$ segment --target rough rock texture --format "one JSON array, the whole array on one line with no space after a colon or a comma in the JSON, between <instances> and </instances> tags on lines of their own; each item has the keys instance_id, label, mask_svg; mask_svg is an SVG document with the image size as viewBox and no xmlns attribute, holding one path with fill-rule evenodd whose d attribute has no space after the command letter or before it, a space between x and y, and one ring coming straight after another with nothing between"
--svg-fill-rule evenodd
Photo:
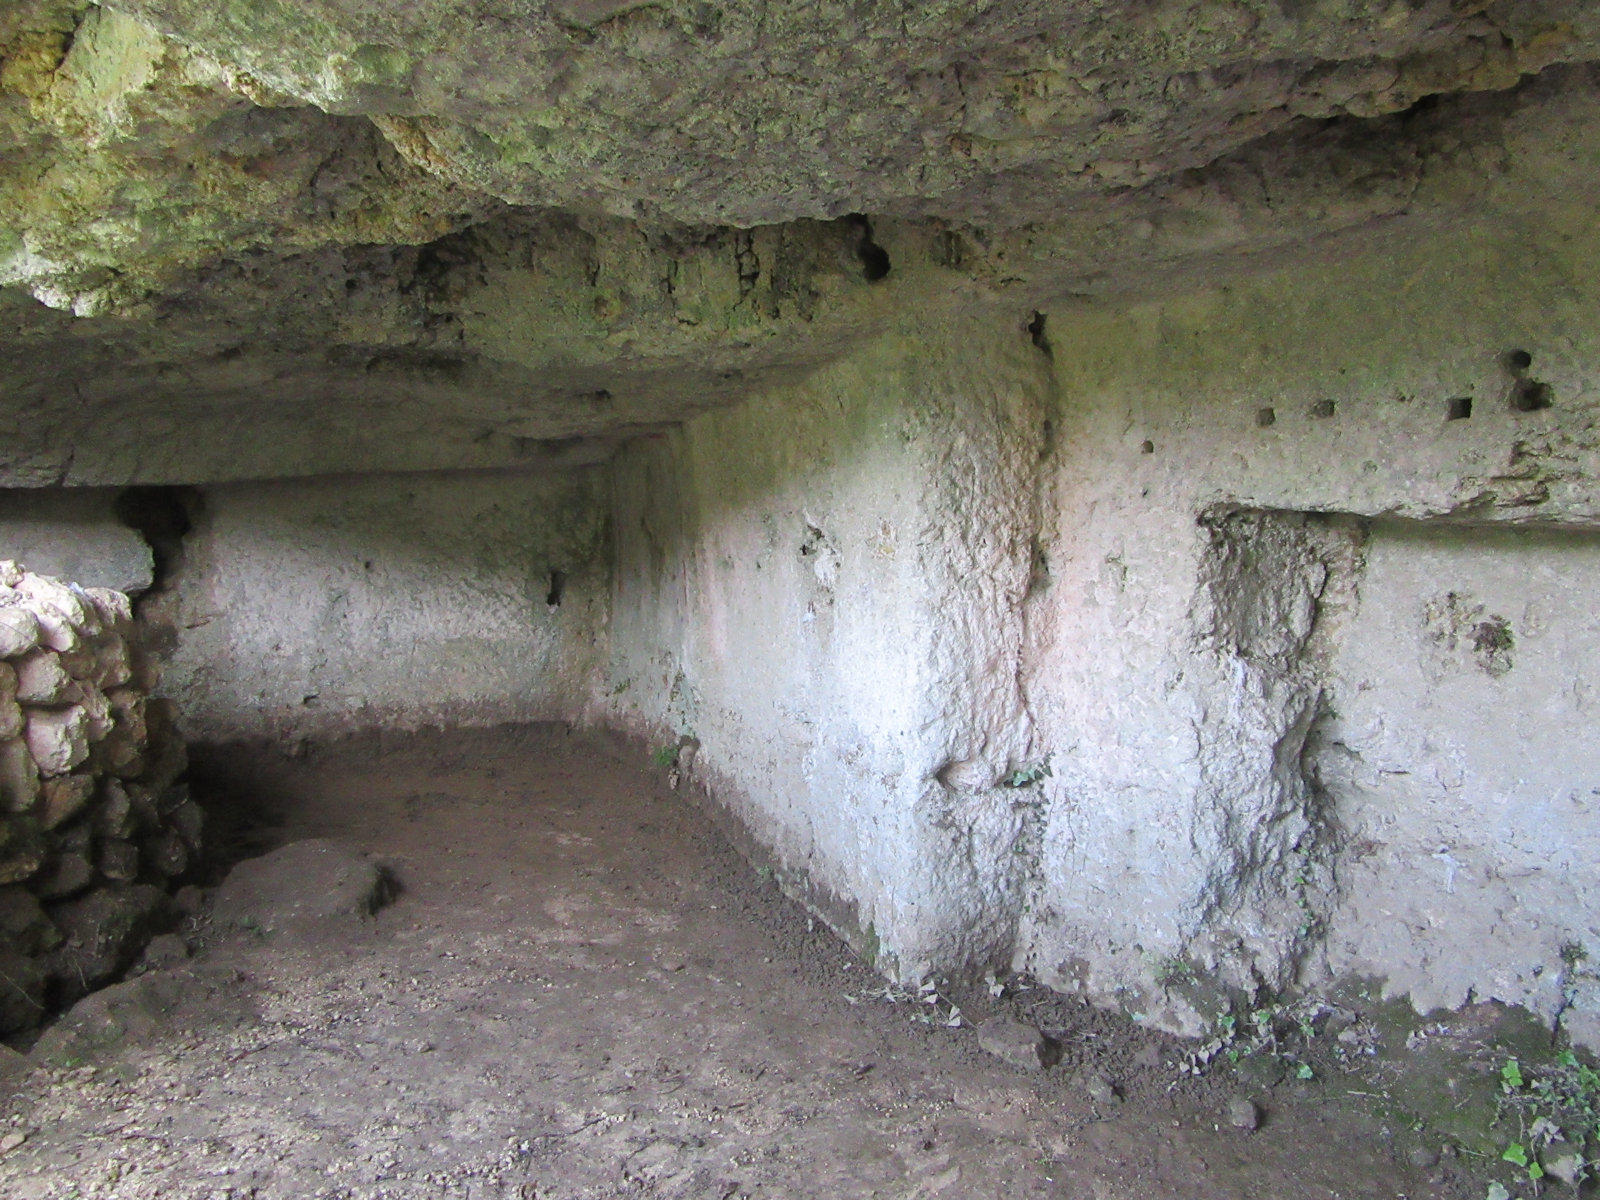
<instances>
[{"instance_id":1,"label":"rough rock texture","mask_svg":"<svg viewBox=\"0 0 1600 1200\"><path fill-rule=\"evenodd\" d=\"M1514 0L1497 4L1070 0L1026 5L814 6L582 3L236 4L27 0L0 16L0 207L8 216L0 249L0 355L13 397L0 478L17 484L183 482L364 470L527 465L603 454L615 438L677 420L848 351L912 295L972 313L1000 294L1019 307L1065 291L1129 290L1394 218L1451 221L1499 186L1524 187L1518 161L1532 142L1559 149L1593 117L1600 15L1580 0Z\"/></svg>"},{"instance_id":2,"label":"rough rock texture","mask_svg":"<svg viewBox=\"0 0 1600 1200\"><path fill-rule=\"evenodd\" d=\"M885 971L914 979L945 962L1002 964L1010 956L1019 858L1011 849L1027 822L1029 794L1001 783L1027 760L1027 726L1015 670L1024 632L1018 605L1030 582L1030 530L1037 521L1033 482L1048 389L1048 363L1015 328L960 342L891 340L797 388L694 423L682 435L624 450L616 465L617 576L609 690L618 719L700 739L692 773L715 787L805 881L799 881Z\"/></svg>"},{"instance_id":3,"label":"rough rock texture","mask_svg":"<svg viewBox=\"0 0 1600 1200\"><path fill-rule=\"evenodd\" d=\"M140 610L172 665L168 684L210 736L538 717L609 720L654 739L768 843L787 882L890 975L1014 966L1168 1028L1197 1030L1227 998L1374 974L1421 1005L1498 997L1600 1040L1600 912L1581 865L1593 860L1589 594L1597 498L1594 194L1600 194L1600 8L1580 0L1071 0L909 6L538 0L528 3L22 0L0 22L0 485L205 485L183 553L152 538L152 596ZM134 775L148 709L73 692L101 663L67 612L0 610L0 796L9 809L0 872L53 902L180 861L187 824L141 843L143 806L66 783L89 766Z\"/></svg>"},{"instance_id":4,"label":"rough rock texture","mask_svg":"<svg viewBox=\"0 0 1600 1200\"><path fill-rule=\"evenodd\" d=\"M115 513L115 497L109 490L88 490L67 494L51 494L16 489L0 492L0 557L27 563L38 573L76 581L80 586L109 588L136 597L150 588L154 581L154 563L150 545Z\"/></svg>"},{"instance_id":5,"label":"rough rock texture","mask_svg":"<svg viewBox=\"0 0 1600 1200\"><path fill-rule=\"evenodd\" d=\"M431 723L484 724L537 720L580 720L589 709L600 671L607 612L605 477L590 470L549 477L528 474L420 476L235 486L208 491L185 543L184 565L167 596L140 609L152 641L168 650L161 692L177 701L192 737L220 740L386 726L409 728Z\"/></svg>"},{"instance_id":6,"label":"rough rock texture","mask_svg":"<svg viewBox=\"0 0 1600 1200\"><path fill-rule=\"evenodd\" d=\"M0 969L10 986L0 990L0 1036L34 1026L52 1006L66 1004L125 969L168 914L164 887L185 872L200 847L201 814L179 781L186 761L163 701L146 700L154 678L137 650L130 600L119 591L80 587L0 561L0 615L0 627L12 634L0 673L0 891Z\"/></svg>"},{"instance_id":7,"label":"rough rock texture","mask_svg":"<svg viewBox=\"0 0 1600 1200\"><path fill-rule=\"evenodd\" d=\"M1596 852L1584 825L1593 771L1586 685L1595 654L1587 611L1600 450L1593 437L1595 252L1588 216L1557 206L1526 222L1390 243L1329 266L1296 268L1141 303L1076 302L1005 330L912 323L797 389L689 423L681 436L618 457L614 705L621 721L699 740L694 772L779 849L794 889L901 976L1009 961L1049 982L1168 1028L1199 1031L1227 998L1374 975L1422 1008L1491 998L1529 1005L1583 1039L1597 1037L1591 954L1600 917L1578 864Z\"/></svg>"},{"instance_id":8,"label":"rough rock texture","mask_svg":"<svg viewBox=\"0 0 1600 1200\"><path fill-rule=\"evenodd\" d=\"M291 843L258 858L237 864L216 891L211 912L213 925L224 932L243 931L265 936L292 932L321 922L357 919L370 916L388 900L388 878L376 863L328 839L307 839Z\"/></svg>"}]
</instances>

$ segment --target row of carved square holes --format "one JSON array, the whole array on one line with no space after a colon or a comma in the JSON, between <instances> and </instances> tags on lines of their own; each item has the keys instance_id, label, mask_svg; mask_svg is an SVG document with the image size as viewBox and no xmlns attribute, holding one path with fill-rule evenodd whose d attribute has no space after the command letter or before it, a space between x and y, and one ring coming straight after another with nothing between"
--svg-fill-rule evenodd
<instances>
[{"instance_id":1,"label":"row of carved square holes","mask_svg":"<svg viewBox=\"0 0 1600 1200\"><path fill-rule=\"evenodd\" d=\"M1509 395L1509 406L1513 411L1528 412L1550 408L1553 402L1552 390L1548 384L1529 378L1526 373L1532 362L1532 355L1522 350L1516 350L1504 355L1502 361L1514 380ZM1450 397L1446 402L1446 421L1468 419L1472 416L1474 400L1471 396ZM1314 419L1328 419L1336 414L1336 402L1331 399L1321 399L1312 405L1308 414ZM1261 427L1272 426L1278 417L1273 407L1263 407L1256 413L1256 424Z\"/></svg>"}]
</instances>

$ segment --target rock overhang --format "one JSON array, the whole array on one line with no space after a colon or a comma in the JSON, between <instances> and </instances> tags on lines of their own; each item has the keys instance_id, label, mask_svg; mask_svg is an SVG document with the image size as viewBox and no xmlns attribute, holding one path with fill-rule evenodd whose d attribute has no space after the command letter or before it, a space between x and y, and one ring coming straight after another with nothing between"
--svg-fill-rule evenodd
<instances>
[{"instance_id":1,"label":"rock overhang","mask_svg":"<svg viewBox=\"0 0 1600 1200\"><path fill-rule=\"evenodd\" d=\"M591 461L615 445L829 360L908 314L1017 319L1054 298L1141 290L1303 253L1386 222L1431 223L1580 205L1593 169L1600 15L1583 3L1446 4L1144 2L771 9L743 4L202 4L171 0L92 7L73 0L32 0L0 17L0 202L9 216L0 244L12 448L0 472L10 484L184 482L365 470L445 469Z\"/></svg>"}]
</instances>

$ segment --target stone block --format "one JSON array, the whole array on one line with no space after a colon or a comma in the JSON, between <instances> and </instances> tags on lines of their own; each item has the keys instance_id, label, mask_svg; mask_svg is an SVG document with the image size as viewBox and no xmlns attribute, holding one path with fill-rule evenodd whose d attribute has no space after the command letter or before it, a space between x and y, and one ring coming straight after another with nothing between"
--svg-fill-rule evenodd
<instances>
[{"instance_id":1,"label":"stone block","mask_svg":"<svg viewBox=\"0 0 1600 1200\"><path fill-rule=\"evenodd\" d=\"M91 743L102 741L114 728L114 713L106 697L92 682L82 682L75 685L78 693L76 702L82 706L85 711L87 735Z\"/></svg>"},{"instance_id":2,"label":"stone block","mask_svg":"<svg viewBox=\"0 0 1600 1200\"><path fill-rule=\"evenodd\" d=\"M375 861L328 839L312 839L288 844L268 854L236 865L214 894L213 921L216 930L249 929L266 932L284 932L332 922L352 922L371 916L389 897L388 879Z\"/></svg>"},{"instance_id":3,"label":"stone block","mask_svg":"<svg viewBox=\"0 0 1600 1200\"><path fill-rule=\"evenodd\" d=\"M133 616L132 603L128 595L115 589L99 587L83 588L84 594L95 607L106 630L124 638L131 635L133 628Z\"/></svg>"},{"instance_id":4,"label":"stone block","mask_svg":"<svg viewBox=\"0 0 1600 1200\"><path fill-rule=\"evenodd\" d=\"M41 825L49 831L72 820L87 807L95 792L96 782L94 776L87 774L72 774L55 777L45 781L42 786L43 803L39 815Z\"/></svg>"},{"instance_id":5,"label":"stone block","mask_svg":"<svg viewBox=\"0 0 1600 1200\"><path fill-rule=\"evenodd\" d=\"M36 806L40 792L40 783L35 763L29 748L22 738L16 736L0 741L0 811L16 814L29 812Z\"/></svg>"},{"instance_id":6,"label":"stone block","mask_svg":"<svg viewBox=\"0 0 1600 1200\"><path fill-rule=\"evenodd\" d=\"M69 617L50 604L35 602L29 607L41 631L40 640L41 644L59 652L70 652L78 649L82 642L81 634Z\"/></svg>"},{"instance_id":7,"label":"stone block","mask_svg":"<svg viewBox=\"0 0 1600 1200\"><path fill-rule=\"evenodd\" d=\"M82 707L74 705L64 709L54 710L33 709L28 713L25 734L27 745L43 777L67 774L87 759L89 748L87 715Z\"/></svg>"},{"instance_id":8,"label":"stone block","mask_svg":"<svg viewBox=\"0 0 1600 1200\"><path fill-rule=\"evenodd\" d=\"M116 780L107 780L102 790L102 797L94 812L92 827L100 836L112 838L128 838L133 832L136 825L132 800L127 789Z\"/></svg>"},{"instance_id":9,"label":"stone block","mask_svg":"<svg viewBox=\"0 0 1600 1200\"><path fill-rule=\"evenodd\" d=\"M30 601L29 607L37 613L46 608L55 610L77 631L91 636L100 633L100 622L98 614L89 600L70 585L52 577L40 575L30 571L26 573L15 589Z\"/></svg>"},{"instance_id":10,"label":"stone block","mask_svg":"<svg viewBox=\"0 0 1600 1200\"><path fill-rule=\"evenodd\" d=\"M169 813L167 817L170 827L179 834L194 853L199 853L202 847L203 840L204 818L202 810L191 800L186 800Z\"/></svg>"},{"instance_id":11,"label":"stone block","mask_svg":"<svg viewBox=\"0 0 1600 1200\"><path fill-rule=\"evenodd\" d=\"M0 940L0 973L9 985L0 989L0 1036L18 1033L36 1026L45 1014L46 976L37 961Z\"/></svg>"},{"instance_id":12,"label":"stone block","mask_svg":"<svg viewBox=\"0 0 1600 1200\"><path fill-rule=\"evenodd\" d=\"M50 901L66 899L82 892L94 882L97 876L93 866L85 854L77 852L56 853L44 869L31 880L29 886L43 900Z\"/></svg>"},{"instance_id":13,"label":"stone block","mask_svg":"<svg viewBox=\"0 0 1600 1200\"><path fill-rule=\"evenodd\" d=\"M29 818L0 818L0 885L19 883L29 879L38 872L45 860L45 847L36 825Z\"/></svg>"},{"instance_id":14,"label":"stone block","mask_svg":"<svg viewBox=\"0 0 1600 1200\"><path fill-rule=\"evenodd\" d=\"M16 884L0 887L0 940L9 940L12 945L26 954L34 956L48 952L60 944L62 935L49 920L37 897L25 885Z\"/></svg>"},{"instance_id":15,"label":"stone block","mask_svg":"<svg viewBox=\"0 0 1600 1200\"><path fill-rule=\"evenodd\" d=\"M0 608L0 658L11 659L30 652L40 644L42 633L38 621L28 609L13 605Z\"/></svg>"},{"instance_id":16,"label":"stone block","mask_svg":"<svg viewBox=\"0 0 1600 1200\"><path fill-rule=\"evenodd\" d=\"M140 858L139 848L131 842L123 839L109 838L101 841L98 847L97 864L100 871L106 878L118 882L131 883L138 877Z\"/></svg>"},{"instance_id":17,"label":"stone block","mask_svg":"<svg viewBox=\"0 0 1600 1200\"><path fill-rule=\"evenodd\" d=\"M171 920L170 900L158 889L147 885L118 884L96 889L76 899L48 907L47 911L66 939L65 944L44 959L47 971L62 995L69 1002L115 977L129 966L153 932L157 932Z\"/></svg>"},{"instance_id":18,"label":"stone block","mask_svg":"<svg viewBox=\"0 0 1600 1200\"><path fill-rule=\"evenodd\" d=\"M122 636L110 635L98 642L95 648L95 663L89 678L100 688L107 691L127 685L134 674L128 643Z\"/></svg>"},{"instance_id":19,"label":"stone block","mask_svg":"<svg viewBox=\"0 0 1600 1200\"><path fill-rule=\"evenodd\" d=\"M18 699L22 704L51 706L70 702L75 692L75 686L68 672L62 667L59 655L48 649L41 648L15 660Z\"/></svg>"},{"instance_id":20,"label":"stone block","mask_svg":"<svg viewBox=\"0 0 1600 1200\"><path fill-rule=\"evenodd\" d=\"M188 869L190 858L188 847L182 837L174 832L169 831L145 839L141 844L143 859L152 869L169 878L181 875Z\"/></svg>"},{"instance_id":21,"label":"stone block","mask_svg":"<svg viewBox=\"0 0 1600 1200\"><path fill-rule=\"evenodd\" d=\"M997 1016L981 1024L977 1030L979 1046L992 1055L1022 1070L1036 1072L1052 1065L1056 1058L1054 1045L1037 1028L1005 1016Z\"/></svg>"}]
</instances>

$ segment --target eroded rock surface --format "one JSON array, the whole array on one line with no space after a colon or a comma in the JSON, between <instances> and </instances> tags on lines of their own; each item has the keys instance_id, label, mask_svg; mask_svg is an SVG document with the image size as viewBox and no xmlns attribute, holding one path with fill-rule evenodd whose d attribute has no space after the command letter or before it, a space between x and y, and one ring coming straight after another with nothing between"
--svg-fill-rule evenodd
<instances>
[{"instance_id":1,"label":"eroded rock surface","mask_svg":"<svg viewBox=\"0 0 1600 1200\"><path fill-rule=\"evenodd\" d=\"M0 469L11 483L191 482L350 470L529 465L605 456L614 439L672 422L844 353L909 305L981 313L998 300L1017 310L1059 293L1129 289L1398 217L1438 221L1484 206L1502 186L1527 199L1527 156L1572 167L1575 131L1592 127L1600 15L1576 0L1475 5L1162 1L789 8L744 3L276 4L27 0L0 17L0 286L0 354L19 404Z\"/></svg>"}]
</instances>

